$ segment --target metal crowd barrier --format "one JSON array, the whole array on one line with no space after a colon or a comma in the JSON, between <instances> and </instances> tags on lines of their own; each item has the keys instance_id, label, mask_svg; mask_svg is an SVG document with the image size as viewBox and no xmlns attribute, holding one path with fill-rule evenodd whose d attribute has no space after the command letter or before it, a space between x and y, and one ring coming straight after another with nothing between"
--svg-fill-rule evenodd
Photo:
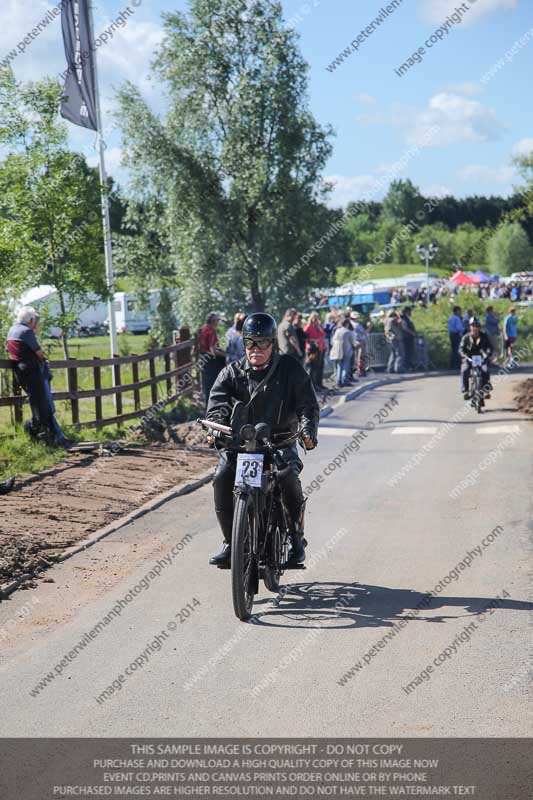
<instances>
[{"instance_id":1,"label":"metal crowd barrier","mask_svg":"<svg viewBox=\"0 0 533 800\"><path fill-rule=\"evenodd\" d=\"M368 339L368 364L369 368L378 369L383 369L387 367L388 362L391 350L391 346L387 341L383 333L370 333ZM427 371L428 367L428 347L426 337L418 334L416 338L414 354L414 370Z\"/></svg>"}]
</instances>

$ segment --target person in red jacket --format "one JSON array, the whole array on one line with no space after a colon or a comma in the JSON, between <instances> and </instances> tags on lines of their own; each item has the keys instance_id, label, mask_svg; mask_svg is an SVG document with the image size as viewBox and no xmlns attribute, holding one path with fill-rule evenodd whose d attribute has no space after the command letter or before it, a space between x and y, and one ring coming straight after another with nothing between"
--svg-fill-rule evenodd
<instances>
[{"instance_id":1,"label":"person in red jacket","mask_svg":"<svg viewBox=\"0 0 533 800\"><path fill-rule=\"evenodd\" d=\"M46 357L36 336L36 330L40 321L39 315L33 307L27 306L20 309L15 322L8 331L6 345L9 359L12 363L15 380L24 390L28 396L32 415L32 420L28 428L30 435L44 439L51 444L55 437L53 414L46 389L43 370L47 367Z\"/></svg>"},{"instance_id":2,"label":"person in red jacket","mask_svg":"<svg viewBox=\"0 0 533 800\"><path fill-rule=\"evenodd\" d=\"M304 327L304 331L308 336L307 349L309 369L309 373L315 389L323 390L327 389L323 385L324 361L327 348L326 339L326 332L322 324L318 312L313 312L310 316L308 324Z\"/></svg>"},{"instance_id":3,"label":"person in red jacket","mask_svg":"<svg viewBox=\"0 0 533 800\"><path fill-rule=\"evenodd\" d=\"M202 385L205 401L207 405L212 387L220 371L225 365L226 360L224 351L219 347L217 331L217 327L220 317L215 312L211 312L207 317L206 322L199 330L199 341L200 363L202 374Z\"/></svg>"}]
</instances>

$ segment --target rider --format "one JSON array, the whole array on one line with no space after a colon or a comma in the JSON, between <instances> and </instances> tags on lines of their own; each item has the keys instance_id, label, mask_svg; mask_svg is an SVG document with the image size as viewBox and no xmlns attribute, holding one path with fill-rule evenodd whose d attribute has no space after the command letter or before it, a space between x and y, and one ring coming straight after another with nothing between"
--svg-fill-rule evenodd
<instances>
[{"instance_id":1,"label":"rider","mask_svg":"<svg viewBox=\"0 0 533 800\"><path fill-rule=\"evenodd\" d=\"M480 321L475 317L471 317L469 321L470 327L470 331L463 336L459 347L459 353L462 359L461 374L464 399L469 399L469 383L471 372L472 356L477 355L481 355L483 359L482 369L483 373L483 392L486 399L490 398L490 358L493 352L493 349L488 335L481 331Z\"/></svg>"},{"instance_id":2,"label":"rider","mask_svg":"<svg viewBox=\"0 0 533 800\"><path fill-rule=\"evenodd\" d=\"M273 317L265 313L252 313L245 321L242 332L245 350L245 358L227 366L220 373L211 391L206 415L208 420L226 425L230 423L234 406L239 401L245 404L239 410L239 424L264 422L270 426L272 435L289 435L300 426L305 450L311 450L316 446L319 415L319 407L311 380L300 363L293 357L276 353L277 325ZM210 565L227 566L230 562L233 513L233 494L236 466L236 454L230 450L222 449L214 480L215 509L224 539L222 550L210 559ZM284 462L293 467L282 480L281 486L291 519L291 562L300 564L305 560L305 541L303 537L303 522L305 501L298 474L304 467L298 455L296 444L280 449Z\"/></svg>"}]
</instances>

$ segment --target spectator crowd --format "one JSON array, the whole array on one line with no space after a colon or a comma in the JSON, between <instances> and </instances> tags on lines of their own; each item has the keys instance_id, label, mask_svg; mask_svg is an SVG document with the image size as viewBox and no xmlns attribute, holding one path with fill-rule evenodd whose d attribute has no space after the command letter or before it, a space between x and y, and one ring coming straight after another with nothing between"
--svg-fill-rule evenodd
<instances>
[{"instance_id":1,"label":"spectator crowd","mask_svg":"<svg viewBox=\"0 0 533 800\"><path fill-rule=\"evenodd\" d=\"M312 312L306 317L295 308L288 308L279 323L277 347L280 353L291 356L302 364L310 376L316 392L329 391L324 380L329 379L338 387L351 386L367 374L369 367L369 335L372 330L372 322L364 323L360 313L349 308L344 311L328 311L323 322L317 310ZM241 312L235 314L232 326L227 331L225 337L225 350L221 347L217 333L220 317L214 312L209 314L204 325L200 329L197 336L198 346L197 356L202 370L204 399L206 403L217 375L224 365L241 359L244 355L242 329L246 315ZM385 322L385 338L392 348L387 367L387 372L404 372L413 370L418 366L416 343L417 333L411 317L411 307L406 307L401 312L393 309L389 313Z\"/></svg>"},{"instance_id":2,"label":"spectator crowd","mask_svg":"<svg viewBox=\"0 0 533 800\"><path fill-rule=\"evenodd\" d=\"M331 391L331 385L326 387L325 380L338 387L351 386L368 372L370 361L370 335L374 323L364 321L358 312L348 306L345 310L330 309L320 302L323 317L315 310L305 317L295 307L287 309L278 327L278 351L300 361L308 373L317 392ZM28 395L32 417L24 426L30 436L56 446L69 446L57 421L51 389L52 377L47 360L36 335L40 321L38 312L32 307L23 307L19 312L8 334L6 348L12 364L14 380ZM491 344L493 363L500 358L508 364L513 364L513 347L518 335L516 308L512 304L502 320L488 300L493 297L517 301L531 299L533 292L533 282L521 282L449 288L446 284L433 284L429 293L430 303L447 296L451 304L460 294L467 307L464 313L461 305L455 304L447 322L450 350L449 368L456 370L461 368L460 346L462 338L469 330L473 312L467 300L475 294L488 302L481 325ZM387 373L402 373L426 367L423 337L418 336L412 317L412 309L417 304L426 304L428 294L424 286L418 289L394 290L391 299L392 308L380 310L384 328L384 339L389 351L386 369ZM220 315L212 311L196 335L196 360L201 372L203 397L207 404L211 389L220 371L225 365L243 359L245 352L242 332L246 314L238 311L225 335L224 347L219 342Z\"/></svg>"}]
</instances>

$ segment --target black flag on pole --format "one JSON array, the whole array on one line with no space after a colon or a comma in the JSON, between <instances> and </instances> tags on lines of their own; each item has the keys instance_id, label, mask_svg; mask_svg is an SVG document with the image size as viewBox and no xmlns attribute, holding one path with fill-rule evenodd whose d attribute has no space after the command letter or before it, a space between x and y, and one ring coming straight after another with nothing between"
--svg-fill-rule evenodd
<instances>
[{"instance_id":1,"label":"black flag on pole","mask_svg":"<svg viewBox=\"0 0 533 800\"><path fill-rule=\"evenodd\" d=\"M91 33L88 0L63 0L62 7L62 32L68 68L64 89L64 96L61 107L61 116L75 124L92 130L97 131L96 96L94 61L95 54L91 46Z\"/></svg>"}]
</instances>

